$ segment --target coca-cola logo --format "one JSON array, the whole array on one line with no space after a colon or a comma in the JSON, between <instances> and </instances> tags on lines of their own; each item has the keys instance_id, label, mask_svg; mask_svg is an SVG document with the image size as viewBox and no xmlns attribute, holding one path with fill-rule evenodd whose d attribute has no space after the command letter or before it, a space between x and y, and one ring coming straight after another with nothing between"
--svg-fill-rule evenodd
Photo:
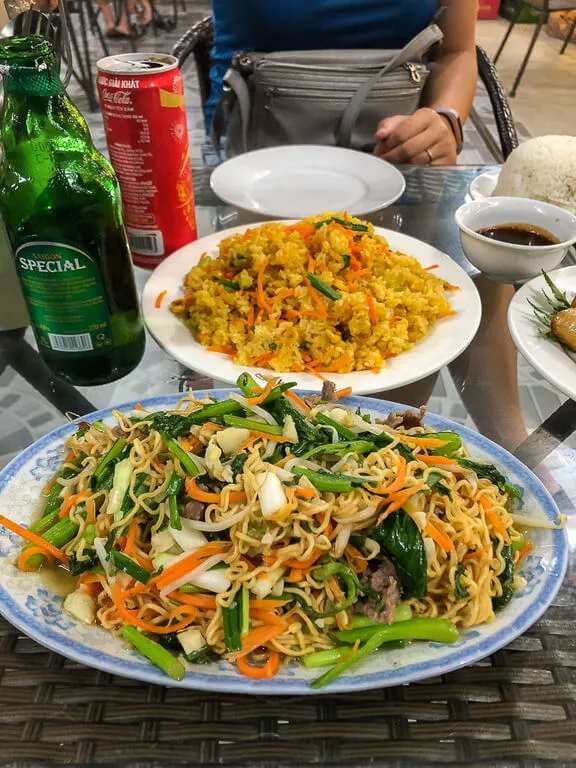
<instances>
[{"instance_id":1,"label":"coca-cola logo","mask_svg":"<svg viewBox=\"0 0 576 768\"><path fill-rule=\"evenodd\" d=\"M131 103L130 95L130 91L113 90L103 89L102 93L102 97L104 101L116 104L127 105Z\"/></svg>"}]
</instances>

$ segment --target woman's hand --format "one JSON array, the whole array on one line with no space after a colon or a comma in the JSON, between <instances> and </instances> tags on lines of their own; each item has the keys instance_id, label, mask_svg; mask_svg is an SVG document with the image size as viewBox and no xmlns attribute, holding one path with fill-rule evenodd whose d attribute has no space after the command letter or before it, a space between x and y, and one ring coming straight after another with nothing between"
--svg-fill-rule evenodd
<instances>
[{"instance_id":1,"label":"woman's hand","mask_svg":"<svg viewBox=\"0 0 576 768\"><path fill-rule=\"evenodd\" d=\"M447 120L430 108L422 108L407 116L392 116L381 121L375 134L376 142L374 153L383 159L394 164L443 165L455 165L457 161L456 141Z\"/></svg>"}]
</instances>

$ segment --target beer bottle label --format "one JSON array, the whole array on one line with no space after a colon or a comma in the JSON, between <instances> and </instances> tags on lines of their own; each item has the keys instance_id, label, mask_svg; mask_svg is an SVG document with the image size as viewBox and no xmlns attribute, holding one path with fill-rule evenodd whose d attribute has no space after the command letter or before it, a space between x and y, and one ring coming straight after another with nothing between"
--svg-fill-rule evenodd
<instances>
[{"instance_id":1,"label":"beer bottle label","mask_svg":"<svg viewBox=\"0 0 576 768\"><path fill-rule=\"evenodd\" d=\"M19 246L15 252L16 268L21 281L38 344L43 349L61 353L89 355L101 353L113 345L109 311L98 265L88 253L68 244L43 241L34 241Z\"/></svg>"}]
</instances>

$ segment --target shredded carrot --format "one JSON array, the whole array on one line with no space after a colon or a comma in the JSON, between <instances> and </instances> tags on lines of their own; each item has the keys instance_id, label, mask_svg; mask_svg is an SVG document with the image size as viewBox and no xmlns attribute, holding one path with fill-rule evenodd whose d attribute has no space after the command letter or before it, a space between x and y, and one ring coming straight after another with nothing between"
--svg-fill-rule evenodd
<instances>
[{"instance_id":1,"label":"shredded carrot","mask_svg":"<svg viewBox=\"0 0 576 768\"><path fill-rule=\"evenodd\" d=\"M480 558L484 553L485 549L481 547L473 551L466 553L462 559L462 563L467 562Z\"/></svg>"},{"instance_id":2,"label":"shredded carrot","mask_svg":"<svg viewBox=\"0 0 576 768\"><path fill-rule=\"evenodd\" d=\"M379 485L375 488L368 484L364 484L364 487L371 492L377 495L390 495L402 489L406 481L407 469L407 464L406 460L402 455L393 453L393 456L396 463L396 475L393 481L387 486L383 487Z\"/></svg>"},{"instance_id":3,"label":"shredded carrot","mask_svg":"<svg viewBox=\"0 0 576 768\"><path fill-rule=\"evenodd\" d=\"M163 290L165 291L160 292L156 298L155 303L155 308L160 309L162 305L162 303L167 293L167 290Z\"/></svg>"},{"instance_id":4,"label":"shredded carrot","mask_svg":"<svg viewBox=\"0 0 576 768\"><path fill-rule=\"evenodd\" d=\"M303 577L303 573L301 569L293 568L292 568L289 573L288 580L290 582L295 583L299 582L302 578Z\"/></svg>"},{"instance_id":5,"label":"shredded carrot","mask_svg":"<svg viewBox=\"0 0 576 768\"><path fill-rule=\"evenodd\" d=\"M328 580L328 584L334 596L335 600L339 601L339 602L343 601L345 596L339 585L335 576L331 576Z\"/></svg>"},{"instance_id":6,"label":"shredded carrot","mask_svg":"<svg viewBox=\"0 0 576 768\"><path fill-rule=\"evenodd\" d=\"M148 581L150 587L152 583L156 583L159 589L163 589L182 576L184 576L200 564L203 560L214 555L225 553L231 544L222 542L209 542L175 563L166 567L159 575Z\"/></svg>"},{"instance_id":7,"label":"shredded carrot","mask_svg":"<svg viewBox=\"0 0 576 768\"><path fill-rule=\"evenodd\" d=\"M417 454L416 456L417 460L429 465L455 464L454 459L442 456L430 456L427 454Z\"/></svg>"},{"instance_id":8,"label":"shredded carrot","mask_svg":"<svg viewBox=\"0 0 576 768\"><path fill-rule=\"evenodd\" d=\"M316 377L325 382L326 378L316 371L312 364L308 364L303 367L311 373Z\"/></svg>"},{"instance_id":9,"label":"shredded carrot","mask_svg":"<svg viewBox=\"0 0 576 768\"><path fill-rule=\"evenodd\" d=\"M210 422L207 422L201 426L203 429L207 429L214 432L223 430L225 428L221 426Z\"/></svg>"},{"instance_id":10,"label":"shredded carrot","mask_svg":"<svg viewBox=\"0 0 576 768\"><path fill-rule=\"evenodd\" d=\"M522 547L519 551L518 561L521 561L533 550L534 546L532 542L526 541Z\"/></svg>"},{"instance_id":11,"label":"shredded carrot","mask_svg":"<svg viewBox=\"0 0 576 768\"><path fill-rule=\"evenodd\" d=\"M284 606L288 601L284 600L266 599L251 599L249 602L250 610L259 610L270 611Z\"/></svg>"},{"instance_id":12,"label":"shredded carrot","mask_svg":"<svg viewBox=\"0 0 576 768\"><path fill-rule=\"evenodd\" d=\"M266 384L263 390L257 396L246 398L246 402L251 405L257 405L263 402L268 396L272 390L278 383L280 379L270 379Z\"/></svg>"},{"instance_id":13,"label":"shredded carrot","mask_svg":"<svg viewBox=\"0 0 576 768\"><path fill-rule=\"evenodd\" d=\"M285 319L289 321L297 320L299 316L297 311L290 309L286 310L285 310L283 314Z\"/></svg>"},{"instance_id":14,"label":"shredded carrot","mask_svg":"<svg viewBox=\"0 0 576 768\"><path fill-rule=\"evenodd\" d=\"M315 265L314 260L311 254L308 251L307 256L307 272L314 273L315 269Z\"/></svg>"},{"instance_id":15,"label":"shredded carrot","mask_svg":"<svg viewBox=\"0 0 576 768\"><path fill-rule=\"evenodd\" d=\"M49 565L53 564L54 558L46 553L46 551L38 546L29 546L22 549L17 561L18 569L24 572L33 572L39 570L40 566L33 568L28 566L28 559L33 555L41 554L47 558L47 564Z\"/></svg>"},{"instance_id":16,"label":"shredded carrot","mask_svg":"<svg viewBox=\"0 0 576 768\"><path fill-rule=\"evenodd\" d=\"M68 559L64 553L59 549L39 536L11 520L0 514L0 524L38 547L46 554L46 551L55 558L66 565L68 565Z\"/></svg>"},{"instance_id":17,"label":"shredded carrot","mask_svg":"<svg viewBox=\"0 0 576 768\"><path fill-rule=\"evenodd\" d=\"M221 494L203 491L198 487L194 478L188 477L185 481L185 486L187 494L194 499L206 503L210 503L221 504ZM247 497L245 493L241 491L231 491L228 497L230 503L243 502L247 502Z\"/></svg>"},{"instance_id":18,"label":"shredded carrot","mask_svg":"<svg viewBox=\"0 0 576 768\"><path fill-rule=\"evenodd\" d=\"M302 239L315 234L316 230L312 224L298 223L286 227L286 232L289 233L294 231L298 233Z\"/></svg>"},{"instance_id":19,"label":"shredded carrot","mask_svg":"<svg viewBox=\"0 0 576 768\"><path fill-rule=\"evenodd\" d=\"M257 273L257 301L260 308L269 312L270 313L272 308L266 299L266 296L263 289L263 278L264 272L268 264L268 259L264 259L258 268Z\"/></svg>"},{"instance_id":20,"label":"shredded carrot","mask_svg":"<svg viewBox=\"0 0 576 768\"><path fill-rule=\"evenodd\" d=\"M326 319L328 315L327 311L324 305L315 290L311 289L310 294L312 299L316 305L318 313L321 319Z\"/></svg>"},{"instance_id":21,"label":"shredded carrot","mask_svg":"<svg viewBox=\"0 0 576 768\"><path fill-rule=\"evenodd\" d=\"M427 271L429 271L438 268L439 266L438 264L434 264L434 265L429 266L424 269Z\"/></svg>"},{"instance_id":22,"label":"shredded carrot","mask_svg":"<svg viewBox=\"0 0 576 768\"><path fill-rule=\"evenodd\" d=\"M125 546L126 544L127 537L123 535L121 535L116 538L116 542L122 550Z\"/></svg>"},{"instance_id":23,"label":"shredded carrot","mask_svg":"<svg viewBox=\"0 0 576 768\"><path fill-rule=\"evenodd\" d=\"M291 453L290 453L282 459L278 462L277 461L276 466L281 467L282 467L290 460L294 458L295 458L293 454Z\"/></svg>"},{"instance_id":24,"label":"shredded carrot","mask_svg":"<svg viewBox=\"0 0 576 768\"><path fill-rule=\"evenodd\" d=\"M431 523L427 521L425 528L425 533L429 536L446 552L452 551L454 549L454 545L450 538L444 532L440 530Z\"/></svg>"},{"instance_id":25,"label":"shredded carrot","mask_svg":"<svg viewBox=\"0 0 576 768\"><path fill-rule=\"evenodd\" d=\"M237 350L233 347L215 346L211 346L207 347L208 351L220 353L228 355L235 355Z\"/></svg>"},{"instance_id":26,"label":"shredded carrot","mask_svg":"<svg viewBox=\"0 0 576 768\"><path fill-rule=\"evenodd\" d=\"M283 626L276 625L259 627L250 631L242 640L242 646L241 650L233 654L232 660L236 660L251 653L258 648L264 645L283 632L288 628L287 622L282 622Z\"/></svg>"},{"instance_id":27,"label":"shredded carrot","mask_svg":"<svg viewBox=\"0 0 576 768\"><path fill-rule=\"evenodd\" d=\"M275 676L279 670L280 660L280 656L278 652L274 650L269 650L269 654L266 663L262 666L252 666L244 655L237 658L236 664L239 672L249 678L258 680L271 678Z\"/></svg>"},{"instance_id":28,"label":"shredded carrot","mask_svg":"<svg viewBox=\"0 0 576 768\"><path fill-rule=\"evenodd\" d=\"M493 505L487 497L483 494L478 494L477 499L478 501L485 510L491 509Z\"/></svg>"},{"instance_id":29,"label":"shredded carrot","mask_svg":"<svg viewBox=\"0 0 576 768\"><path fill-rule=\"evenodd\" d=\"M253 325L254 327L254 309L252 304L250 304L248 312L247 322L248 326L248 330L251 331L252 327Z\"/></svg>"},{"instance_id":30,"label":"shredded carrot","mask_svg":"<svg viewBox=\"0 0 576 768\"><path fill-rule=\"evenodd\" d=\"M269 361L278 355L277 350L276 352L272 351L273 352L266 353L251 360L249 365L258 367L264 363Z\"/></svg>"},{"instance_id":31,"label":"shredded carrot","mask_svg":"<svg viewBox=\"0 0 576 768\"><path fill-rule=\"evenodd\" d=\"M334 398L336 399L340 399L344 397L346 397L352 394L352 387L349 386L334 392Z\"/></svg>"},{"instance_id":32,"label":"shredded carrot","mask_svg":"<svg viewBox=\"0 0 576 768\"><path fill-rule=\"evenodd\" d=\"M81 500L91 495L90 491L82 491L82 492L68 496L62 506L59 516L61 519L67 517L72 508L76 506Z\"/></svg>"},{"instance_id":33,"label":"shredded carrot","mask_svg":"<svg viewBox=\"0 0 576 768\"><path fill-rule=\"evenodd\" d=\"M331 363L327 368L319 369L325 372L337 372L348 366L353 360L353 356L347 356L342 358L338 361Z\"/></svg>"},{"instance_id":34,"label":"shredded carrot","mask_svg":"<svg viewBox=\"0 0 576 768\"><path fill-rule=\"evenodd\" d=\"M286 519L292 512L293 505L289 500L289 502L280 507L274 514L269 516L267 519L275 521L281 521Z\"/></svg>"},{"instance_id":35,"label":"shredded carrot","mask_svg":"<svg viewBox=\"0 0 576 768\"><path fill-rule=\"evenodd\" d=\"M267 625L274 626L286 627L286 622L280 617L270 610L256 609L250 606L250 617Z\"/></svg>"},{"instance_id":36,"label":"shredded carrot","mask_svg":"<svg viewBox=\"0 0 576 768\"><path fill-rule=\"evenodd\" d=\"M363 269L359 269L356 273L356 277L372 277L371 272L369 268L361 268Z\"/></svg>"},{"instance_id":37,"label":"shredded carrot","mask_svg":"<svg viewBox=\"0 0 576 768\"><path fill-rule=\"evenodd\" d=\"M363 571L367 568L368 562L357 548L350 544L348 544L345 549L345 557L348 563L357 574Z\"/></svg>"},{"instance_id":38,"label":"shredded carrot","mask_svg":"<svg viewBox=\"0 0 576 768\"><path fill-rule=\"evenodd\" d=\"M269 298L269 302L272 303L283 300L283 299L294 295L294 289L281 289L279 293L274 296Z\"/></svg>"},{"instance_id":39,"label":"shredded carrot","mask_svg":"<svg viewBox=\"0 0 576 768\"><path fill-rule=\"evenodd\" d=\"M313 554L306 560L302 561L295 559L289 559L282 562L283 566L305 570L309 569L319 558L322 554L322 550L318 550Z\"/></svg>"},{"instance_id":40,"label":"shredded carrot","mask_svg":"<svg viewBox=\"0 0 576 768\"><path fill-rule=\"evenodd\" d=\"M369 312L370 321L372 325L376 325L378 321L378 314L376 304L373 295L368 291L366 291L365 295L368 306Z\"/></svg>"},{"instance_id":41,"label":"shredded carrot","mask_svg":"<svg viewBox=\"0 0 576 768\"><path fill-rule=\"evenodd\" d=\"M156 634L167 634L181 630L188 626L195 618L196 612L193 607L184 605L178 607L174 614L186 615L186 618L175 624L171 623L167 626L157 626L138 617L138 610L130 610L124 605L125 595L122 593L120 583L116 582L113 589L113 596L116 609L125 622L143 629L148 632Z\"/></svg>"},{"instance_id":42,"label":"shredded carrot","mask_svg":"<svg viewBox=\"0 0 576 768\"><path fill-rule=\"evenodd\" d=\"M389 514L401 508L404 503L413 495L418 492L424 487L422 482L418 484L392 494L389 498L382 501L380 506L387 504L388 505L380 515L378 519L378 524Z\"/></svg>"},{"instance_id":43,"label":"shredded carrot","mask_svg":"<svg viewBox=\"0 0 576 768\"><path fill-rule=\"evenodd\" d=\"M242 443L236 451L240 452L251 447L259 438L254 436L250 436L247 440Z\"/></svg>"},{"instance_id":44,"label":"shredded carrot","mask_svg":"<svg viewBox=\"0 0 576 768\"><path fill-rule=\"evenodd\" d=\"M178 591L170 592L168 596L171 600L180 602L185 604L190 605L202 610L216 610L216 601L215 597L208 595L189 593L182 593Z\"/></svg>"},{"instance_id":45,"label":"shredded carrot","mask_svg":"<svg viewBox=\"0 0 576 768\"><path fill-rule=\"evenodd\" d=\"M492 509L486 509L486 517L488 518L496 532L500 533L506 543L509 544L510 542L510 538L507 530L503 522L498 514Z\"/></svg>"},{"instance_id":46,"label":"shredded carrot","mask_svg":"<svg viewBox=\"0 0 576 768\"><path fill-rule=\"evenodd\" d=\"M390 434L405 442L409 442L425 449L429 448L433 449L442 447L446 445L447 441L434 438L428 438L423 435L413 435L397 432L391 429Z\"/></svg>"},{"instance_id":47,"label":"shredded carrot","mask_svg":"<svg viewBox=\"0 0 576 768\"><path fill-rule=\"evenodd\" d=\"M306 411L310 411L310 407L294 392L290 390L288 390L283 394Z\"/></svg>"},{"instance_id":48,"label":"shredded carrot","mask_svg":"<svg viewBox=\"0 0 576 768\"><path fill-rule=\"evenodd\" d=\"M131 522L129 528L124 549L125 554L129 556L133 555L138 525L136 521L136 517L133 517Z\"/></svg>"},{"instance_id":49,"label":"shredded carrot","mask_svg":"<svg viewBox=\"0 0 576 768\"><path fill-rule=\"evenodd\" d=\"M269 440L273 442L281 443L292 442L289 438L282 436L273 435L263 432L256 430L250 430L250 434L253 436Z\"/></svg>"},{"instance_id":50,"label":"shredded carrot","mask_svg":"<svg viewBox=\"0 0 576 768\"><path fill-rule=\"evenodd\" d=\"M315 489L296 486L294 490L295 495L301 498L306 499L311 499L315 497L317 493Z\"/></svg>"}]
</instances>

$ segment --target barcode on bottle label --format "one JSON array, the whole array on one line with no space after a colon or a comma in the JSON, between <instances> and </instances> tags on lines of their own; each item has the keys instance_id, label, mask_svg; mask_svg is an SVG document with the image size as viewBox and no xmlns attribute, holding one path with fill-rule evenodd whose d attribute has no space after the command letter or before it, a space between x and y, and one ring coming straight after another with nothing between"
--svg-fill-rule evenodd
<instances>
[{"instance_id":1,"label":"barcode on bottle label","mask_svg":"<svg viewBox=\"0 0 576 768\"><path fill-rule=\"evenodd\" d=\"M90 333L80 334L58 334L48 333L49 342L52 349L56 351L67 352L80 352L93 350L93 345Z\"/></svg>"},{"instance_id":2,"label":"barcode on bottle label","mask_svg":"<svg viewBox=\"0 0 576 768\"><path fill-rule=\"evenodd\" d=\"M130 248L133 252L144 255L148 255L159 256L164 254L164 250L163 237L161 231L142 230L138 230L131 228L127 228L128 237Z\"/></svg>"}]
</instances>

